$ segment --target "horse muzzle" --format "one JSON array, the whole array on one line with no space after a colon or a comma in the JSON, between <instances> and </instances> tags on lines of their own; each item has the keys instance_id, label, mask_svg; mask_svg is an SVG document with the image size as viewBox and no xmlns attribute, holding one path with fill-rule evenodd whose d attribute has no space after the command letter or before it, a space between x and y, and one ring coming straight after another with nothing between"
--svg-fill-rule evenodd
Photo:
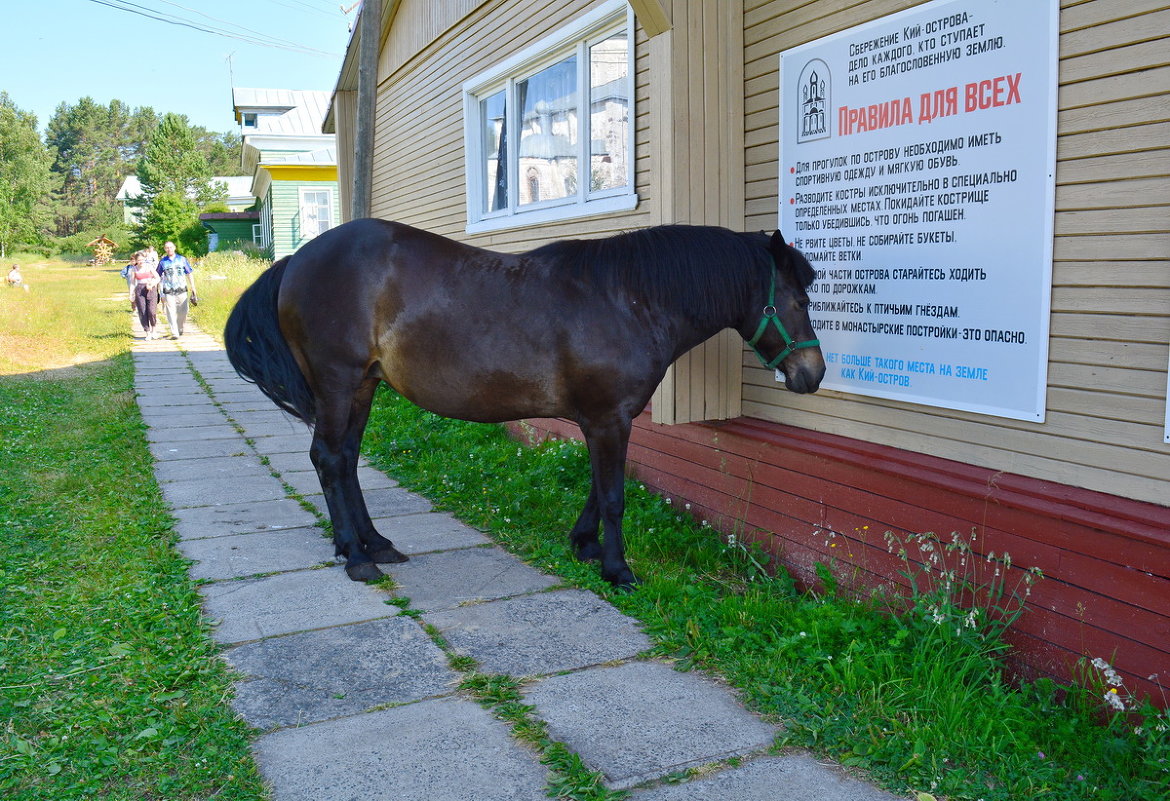
<instances>
[{"instance_id":1,"label":"horse muzzle","mask_svg":"<svg viewBox=\"0 0 1170 801\"><path fill-rule=\"evenodd\" d=\"M826 366L819 348L808 348L790 354L780 367L785 379L785 385L788 390L800 394L816 393L826 372Z\"/></svg>"}]
</instances>

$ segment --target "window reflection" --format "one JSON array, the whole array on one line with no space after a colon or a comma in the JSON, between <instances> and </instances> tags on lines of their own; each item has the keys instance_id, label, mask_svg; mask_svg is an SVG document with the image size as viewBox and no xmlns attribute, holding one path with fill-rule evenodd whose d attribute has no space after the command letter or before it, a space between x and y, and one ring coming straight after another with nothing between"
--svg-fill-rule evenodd
<instances>
[{"instance_id":1,"label":"window reflection","mask_svg":"<svg viewBox=\"0 0 1170 801\"><path fill-rule=\"evenodd\" d=\"M629 183L629 163L628 144L629 106L628 87L629 63L627 34L621 31L590 47L590 191L600 191L624 187Z\"/></svg>"},{"instance_id":2,"label":"window reflection","mask_svg":"<svg viewBox=\"0 0 1170 801\"><path fill-rule=\"evenodd\" d=\"M520 181L518 203L524 205L575 196L577 192L578 172L578 119L577 58L575 54L516 83L516 106L522 110L519 149L519 169Z\"/></svg>"}]
</instances>

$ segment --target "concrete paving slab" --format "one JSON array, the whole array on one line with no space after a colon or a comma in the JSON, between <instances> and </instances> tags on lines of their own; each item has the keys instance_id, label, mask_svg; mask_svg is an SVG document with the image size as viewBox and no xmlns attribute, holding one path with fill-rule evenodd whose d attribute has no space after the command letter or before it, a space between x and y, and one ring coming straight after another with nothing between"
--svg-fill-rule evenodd
<instances>
[{"instance_id":1,"label":"concrete paving slab","mask_svg":"<svg viewBox=\"0 0 1170 801\"><path fill-rule=\"evenodd\" d=\"M370 517L375 520L394 517L400 515L410 515L428 512L434 507L429 500L403 489L395 487L380 489L362 489ZM312 504L323 514L327 514L327 505L323 494L307 494L302 496L305 501Z\"/></svg>"},{"instance_id":2,"label":"concrete paving slab","mask_svg":"<svg viewBox=\"0 0 1170 801\"><path fill-rule=\"evenodd\" d=\"M288 498L275 501L177 509L172 512L177 521L175 528L181 539L196 539L220 537L235 534L313 526L317 523L317 517L301 507L297 501Z\"/></svg>"},{"instance_id":3,"label":"concrete paving slab","mask_svg":"<svg viewBox=\"0 0 1170 801\"><path fill-rule=\"evenodd\" d=\"M192 427L199 428L215 425L223 425L228 423L227 416L210 404L206 410L199 410L203 407L193 407L196 411L191 411L188 407L154 408L140 406L144 420L149 426L167 429L188 428Z\"/></svg>"},{"instance_id":4,"label":"concrete paving slab","mask_svg":"<svg viewBox=\"0 0 1170 801\"><path fill-rule=\"evenodd\" d=\"M307 453L311 443L311 436L307 430L298 435L270 436L256 437L253 441L255 449L262 454L269 455L278 453L303 452Z\"/></svg>"},{"instance_id":5,"label":"concrete paving slab","mask_svg":"<svg viewBox=\"0 0 1170 801\"><path fill-rule=\"evenodd\" d=\"M473 702L458 698L431 700L293 729L284 729L262 737L256 743L257 761L272 790L273 801L353 801L357 799L395 801L546 801L546 773L533 752L512 740L507 726Z\"/></svg>"},{"instance_id":6,"label":"concrete paving slab","mask_svg":"<svg viewBox=\"0 0 1170 801\"><path fill-rule=\"evenodd\" d=\"M364 488L363 495L371 518L377 519L409 514L416 514L433 510L433 505L429 500L407 490L397 487L375 489L371 488Z\"/></svg>"},{"instance_id":7,"label":"concrete paving slab","mask_svg":"<svg viewBox=\"0 0 1170 801\"><path fill-rule=\"evenodd\" d=\"M651 647L651 642L634 621L592 593L580 590L563 590L461 607L453 610L424 614L423 619L437 627L455 652L474 658L483 672L520 676L544 675L634 657Z\"/></svg>"},{"instance_id":8,"label":"concrete paving slab","mask_svg":"<svg viewBox=\"0 0 1170 801\"><path fill-rule=\"evenodd\" d=\"M308 452L308 446L299 451L265 454L269 464L274 470L281 474L288 472L316 472Z\"/></svg>"},{"instance_id":9,"label":"concrete paving slab","mask_svg":"<svg viewBox=\"0 0 1170 801\"><path fill-rule=\"evenodd\" d=\"M301 495L308 495L321 494L322 490L319 478L315 470L305 471L279 471L282 480L291 486ZM398 486L395 481L379 471L368 467L359 467L357 471L358 480L363 491L394 488Z\"/></svg>"},{"instance_id":10,"label":"concrete paving slab","mask_svg":"<svg viewBox=\"0 0 1170 801\"><path fill-rule=\"evenodd\" d=\"M216 457L203 459L177 460L155 463L155 478L161 482L179 481L188 479L192 476L228 478L233 477L256 477L271 476L271 471L253 455L241 455L230 457Z\"/></svg>"},{"instance_id":11,"label":"concrete paving slab","mask_svg":"<svg viewBox=\"0 0 1170 801\"><path fill-rule=\"evenodd\" d=\"M492 542L487 536L445 513L430 512L421 514L396 516L391 518L373 519L376 528L384 536L392 540L400 551L408 555L486 545Z\"/></svg>"},{"instance_id":12,"label":"concrete paving slab","mask_svg":"<svg viewBox=\"0 0 1170 801\"><path fill-rule=\"evenodd\" d=\"M234 505L248 502L278 500L287 496L283 485L272 475L223 477L193 475L185 480L164 483L160 485L163 496L172 509L230 504Z\"/></svg>"},{"instance_id":13,"label":"concrete paving slab","mask_svg":"<svg viewBox=\"0 0 1170 801\"><path fill-rule=\"evenodd\" d=\"M304 569L334 562L334 545L321 528L305 527L272 532L263 532L179 541L178 548L184 556L197 562L188 569L191 577L197 580L220 580L241 578L261 574Z\"/></svg>"},{"instance_id":14,"label":"concrete paving slab","mask_svg":"<svg viewBox=\"0 0 1170 801\"><path fill-rule=\"evenodd\" d=\"M270 399L258 392L215 392L214 396L226 413L230 415L245 411L265 411L275 407Z\"/></svg>"},{"instance_id":15,"label":"concrete paving slab","mask_svg":"<svg viewBox=\"0 0 1170 801\"><path fill-rule=\"evenodd\" d=\"M305 724L363 712L379 705L401 704L452 693L462 676L448 668L444 652L435 645L417 623L404 616L263 640L229 649L222 655L237 670L255 679L237 685L233 706L251 726L264 729Z\"/></svg>"},{"instance_id":16,"label":"concrete paving slab","mask_svg":"<svg viewBox=\"0 0 1170 801\"><path fill-rule=\"evenodd\" d=\"M205 600L206 615L220 623L213 629L213 638L220 643L238 643L267 637L383 618L397 614L398 610L385 602L390 598L385 592L360 582L350 581L340 566L334 568L293 572L257 579L248 579L205 585L200 588Z\"/></svg>"},{"instance_id":17,"label":"concrete paving slab","mask_svg":"<svg viewBox=\"0 0 1170 801\"><path fill-rule=\"evenodd\" d=\"M248 455L253 455L252 451L241 436L233 438L203 440L154 442L150 444L150 449L156 460L162 461Z\"/></svg>"},{"instance_id":18,"label":"concrete paving slab","mask_svg":"<svg viewBox=\"0 0 1170 801\"><path fill-rule=\"evenodd\" d=\"M896 801L901 797L884 792L849 776L840 769L823 764L806 753L775 757L763 757L735 768L697 778L682 784L671 784L633 792L629 801L777 801Z\"/></svg>"},{"instance_id":19,"label":"concrete paving slab","mask_svg":"<svg viewBox=\"0 0 1170 801\"><path fill-rule=\"evenodd\" d=\"M176 394L163 389L145 389L139 386L136 393L139 404L151 413L162 407L206 407L206 410L216 409L213 401L201 388L197 395L195 392Z\"/></svg>"},{"instance_id":20,"label":"concrete paving slab","mask_svg":"<svg viewBox=\"0 0 1170 801\"><path fill-rule=\"evenodd\" d=\"M559 581L532 568L499 548L471 548L420 555L408 562L381 566L400 585L397 594L410 598L412 607L424 611L436 611L453 608L469 601L492 600L539 591L556 585Z\"/></svg>"},{"instance_id":21,"label":"concrete paving slab","mask_svg":"<svg viewBox=\"0 0 1170 801\"><path fill-rule=\"evenodd\" d=\"M148 441L156 443L191 441L210 439L223 439L239 437L238 431L225 420L222 425L211 425L199 427L181 428L147 427L146 435Z\"/></svg>"},{"instance_id":22,"label":"concrete paving slab","mask_svg":"<svg viewBox=\"0 0 1170 801\"><path fill-rule=\"evenodd\" d=\"M295 436L302 437L306 449L311 439L311 435L304 423L290 416L284 417L276 416L280 413L258 412L249 412L245 413L230 413L231 419L242 429L245 436L252 439L264 437ZM264 421L254 418L250 421L243 421L239 418L252 415L270 415L270 420Z\"/></svg>"},{"instance_id":23,"label":"concrete paving slab","mask_svg":"<svg viewBox=\"0 0 1170 801\"><path fill-rule=\"evenodd\" d=\"M741 707L728 689L696 673L680 673L661 663L637 662L615 667L597 668L544 679L528 688L524 699L536 707L536 714L547 722L551 736L575 750L591 768L602 772L609 787L623 789L688 768L727 758L746 755L770 746L777 731Z\"/></svg>"}]
</instances>

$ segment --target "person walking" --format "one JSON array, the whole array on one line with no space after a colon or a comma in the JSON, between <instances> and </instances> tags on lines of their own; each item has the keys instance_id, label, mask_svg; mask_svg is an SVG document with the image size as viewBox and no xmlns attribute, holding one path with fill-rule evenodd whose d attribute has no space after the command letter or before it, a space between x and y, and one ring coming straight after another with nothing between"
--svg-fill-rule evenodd
<instances>
[{"instance_id":1,"label":"person walking","mask_svg":"<svg viewBox=\"0 0 1170 801\"><path fill-rule=\"evenodd\" d=\"M161 280L162 299L172 338L177 340L182 337L188 311L189 305L198 305L198 301L192 267L186 257L177 253L175 244L169 241L164 244L164 257L158 261L157 272Z\"/></svg>"},{"instance_id":2,"label":"person walking","mask_svg":"<svg viewBox=\"0 0 1170 801\"><path fill-rule=\"evenodd\" d=\"M140 324L148 341L156 338L158 291L160 280L158 272L147 265L144 251L138 251L133 258L130 275L134 285L134 298Z\"/></svg>"},{"instance_id":3,"label":"person walking","mask_svg":"<svg viewBox=\"0 0 1170 801\"><path fill-rule=\"evenodd\" d=\"M144 252L140 250L131 255L129 263L123 267L120 274L126 280L131 314L135 313L137 310L135 291L136 282L134 276L134 272L137 266L139 256Z\"/></svg>"}]
</instances>

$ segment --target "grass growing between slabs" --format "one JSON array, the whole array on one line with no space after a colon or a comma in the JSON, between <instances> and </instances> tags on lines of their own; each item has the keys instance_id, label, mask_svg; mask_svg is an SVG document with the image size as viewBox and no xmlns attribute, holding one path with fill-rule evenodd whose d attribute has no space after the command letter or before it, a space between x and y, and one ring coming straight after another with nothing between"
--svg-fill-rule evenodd
<instances>
[{"instance_id":1,"label":"grass growing between slabs","mask_svg":"<svg viewBox=\"0 0 1170 801\"><path fill-rule=\"evenodd\" d=\"M261 799L267 796L249 755L249 732L229 708L230 676L209 640L196 593L173 546L172 520L164 511L134 394L126 286L115 268L92 268L45 262L22 267L30 291L0 289L0 421L4 456L0 467L0 795L6 799Z\"/></svg>"},{"instance_id":2,"label":"grass growing between slabs","mask_svg":"<svg viewBox=\"0 0 1170 801\"><path fill-rule=\"evenodd\" d=\"M1020 687L1004 677L1000 660L1005 650L994 615L976 615L956 602L975 588L963 585L920 594L910 608L891 615L892 600L852 598L832 590L820 596L798 593L786 574L768 575L761 555L696 523L634 482L627 483L627 555L643 583L633 594L613 594L595 567L574 561L566 538L587 492L589 468L583 446L565 441L522 448L499 427L451 421L423 411L384 388L379 392L363 444L367 457L407 486L477 527L536 566L604 595L623 611L641 620L661 655L720 674L737 687L752 708L784 724L784 744L808 748L869 771L876 781L890 788L955 799L1161 800L1170 792L1170 734L1167 717L1148 706L1118 712L1102 702L1110 688L1090 678L1084 687L1061 688L1046 682ZM1024 587L991 588L1010 617L1021 609ZM959 558L956 543L925 537L916 540Z\"/></svg>"}]
</instances>

